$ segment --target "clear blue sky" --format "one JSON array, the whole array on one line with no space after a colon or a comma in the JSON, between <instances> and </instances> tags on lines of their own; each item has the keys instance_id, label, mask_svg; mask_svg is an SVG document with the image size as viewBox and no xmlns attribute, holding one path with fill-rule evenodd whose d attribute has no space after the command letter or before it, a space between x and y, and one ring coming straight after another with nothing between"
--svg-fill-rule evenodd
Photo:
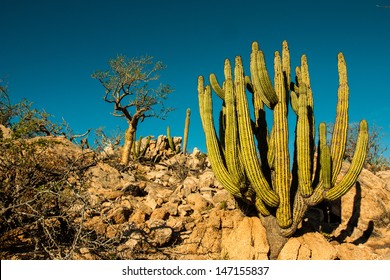
<instances>
[{"instance_id":1,"label":"clear blue sky","mask_svg":"<svg viewBox=\"0 0 390 280\"><path fill-rule=\"evenodd\" d=\"M162 74L160 81L176 88L166 104L176 108L165 121L147 119L140 125L138 135L164 135L169 124L174 135L182 136L186 107L192 110L189 144L190 151L195 146L205 150L204 138L199 116L197 97L197 77L215 72L221 80L224 59L242 55L247 68L252 41L258 41L265 54L269 69L273 72L273 51L281 49L281 41L288 40L294 69L298 64L301 55L306 54L308 58L314 96L316 121L334 122L337 97L337 53L342 50L347 61L350 87L350 122L356 122L363 118L382 127L385 133L384 144L390 146L390 70L390 9L379 8L375 5L390 5L390 0L365 0L291 1L283 0L275 1L247 0L233 1L211 0L183 1L176 0L122 1L116 0L104 1L70 0L66 1L40 0L36 1L1 0L0 7L1 42L0 47L0 77L7 80L12 101L17 102L25 98L34 102L34 107L44 109L59 121L63 117L78 134L89 128L105 127L106 132L119 127L126 128L125 120L111 116L112 106L103 101L104 89L91 75L95 70L107 69L107 61L120 53L129 57L150 55L164 62L168 67Z\"/></svg>"}]
</instances>

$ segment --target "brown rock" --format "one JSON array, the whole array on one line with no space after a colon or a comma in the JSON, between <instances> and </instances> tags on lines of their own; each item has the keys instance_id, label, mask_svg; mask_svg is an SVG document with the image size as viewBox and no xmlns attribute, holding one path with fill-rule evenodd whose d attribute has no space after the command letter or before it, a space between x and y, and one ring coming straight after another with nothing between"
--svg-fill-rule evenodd
<instances>
[{"instance_id":1,"label":"brown rock","mask_svg":"<svg viewBox=\"0 0 390 280\"><path fill-rule=\"evenodd\" d=\"M187 196L187 200L189 204L190 204L192 209L196 211L200 211L204 210L209 207L210 203L210 202L205 199L200 193L192 193Z\"/></svg>"},{"instance_id":2,"label":"brown rock","mask_svg":"<svg viewBox=\"0 0 390 280\"><path fill-rule=\"evenodd\" d=\"M363 245L356 246L356 245L348 243L345 243L335 246L337 251L337 255L340 260L367 260L378 259L377 255L373 253L371 249Z\"/></svg>"},{"instance_id":3,"label":"brown rock","mask_svg":"<svg viewBox=\"0 0 390 280\"><path fill-rule=\"evenodd\" d=\"M337 258L337 252L335 248L327 241L323 235L317 232L314 233L310 232L303 235L299 237L294 237L289 239L280 252L278 258L280 260L310 260L308 259L317 260L333 260Z\"/></svg>"},{"instance_id":4,"label":"brown rock","mask_svg":"<svg viewBox=\"0 0 390 280\"><path fill-rule=\"evenodd\" d=\"M128 221L129 217L131 213L130 209L123 207L118 207L118 208L111 210L108 215L108 218L112 220L114 224L122 224Z\"/></svg>"},{"instance_id":5,"label":"brown rock","mask_svg":"<svg viewBox=\"0 0 390 280\"><path fill-rule=\"evenodd\" d=\"M105 224L100 216L94 216L96 217L91 217L93 218L84 222L84 227L89 230L93 230L98 234L104 235L106 231L107 225L108 224Z\"/></svg>"},{"instance_id":6,"label":"brown rock","mask_svg":"<svg viewBox=\"0 0 390 280\"><path fill-rule=\"evenodd\" d=\"M390 217L390 193L386 188L386 183L380 178L369 171L364 169L361 173L356 184L352 187L350 191L341 198L341 224L333 234L341 241L359 244L366 242L372 236L387 236L389 231ZM350 166L347 162L343 164L342 175L346 172Z\"/></svg>"},{"instance_id":7,"label":"brown rock","mask_svg":"<svg viewBox=\"0 0 390 280\"><path fill-rule=\"evenodd\" d=\"M140 226L142 225L146 222L147 214L143 211L139 209L135 210L129 220L129 221L134 223L138 226Z\"/></svg>"},{"instance_id":8,"label":"brown rock","mask_svg":"<svg viewBox=\"0 0 390 280\"><path fill-rule=\"evenodd\" d=\"M167 244L171 239L173 235L173 229L166 225L165 221L161 220L151 220L149 221L148 222L148 226L150 230L150 232L148 236L153 244L158 247L161 247Z\"/></svg>"},{"instance_id":9,"label":"brown rock","mask_svg":"<svg viewBox=\"0 0 390 280\"><path fill-rule=\"evenodd\" d=\"M3 136L1 137L0 138L7 139L11 138L12 134L12 130L11 129L4 126L5 125L0 124L0 134Z\"/></svg>"},{"instance_id":10,"label":"brown rock","mask_svg":"<svg viewBox=\"0 0 390 280\"><path fill-rule=\"evenodd\" d=\"M153 212L150 217L151 220L164 220L168 219L169 215L169 214L166 207L162 207L160 208L156 208Z\"/></svg>"},{"instance_id":11,"label":"brown rock","mask_svg":"<svg viewBox=\"0 0 390 280\"><path fill-rule=\"evenodd\" d=\"M268 259L268 255L269 247L266 235L266 231L261 223L259 218L255 217L245 217L231 233L227 236L222 239L222 248L221 257L225 259L238 260L253 260Z\"/></svg>"}]
</instances>

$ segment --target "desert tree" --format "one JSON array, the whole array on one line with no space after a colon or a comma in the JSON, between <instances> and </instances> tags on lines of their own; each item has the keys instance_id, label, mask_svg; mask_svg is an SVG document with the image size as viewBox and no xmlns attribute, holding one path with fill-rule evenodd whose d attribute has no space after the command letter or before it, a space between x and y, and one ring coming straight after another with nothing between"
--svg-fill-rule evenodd
<instances>
[{"instance_id":1,"label":"desert tree","mask_svg":"<svg viewBox=\"0 0 390 280\"><path fill-rule=\"evenodd\" d=\"M173 108L163 106L164 102L173 90L170 85L158 84L156 82L159 78L159 72L167 67L160 61L155 62L151 56L130 58L120 55L113 59L109 60L109 70L103 71L97 71L91 75L103 85L105 90L104 101L113 104L114 108L113 115L126 118L128 125L125 135L124 144L122 154L121 163L127 165L130 159L130 154L134 139L135 134L139 124L146 118L153 117L165 119L167 115Z\"/></svg>"},{"instance_id":2,"label":"desert tree","mask_svg":"<svg viewBox=\"0 0 390 280\"><path fill-rule=\"evenodd\" d=\"M383 128L373 123L370 127L368 133L368 141L367 154L364 167L374 172L389 168L390 164L390 159L384 155L387 150L387 146L383 142L384 135ZM349 124L348 129L346 145L345 151L343 159L352 162L353 154L356 148L359 129L359 123L354 122ZM328 134L331 136L333 132L334 125L331 122L328 126Z\"/></svg>"},{"instance_id":3,"label":"desert tree","mask_svg":"<svg viewBox=\"0 0 390 280\"><path fill-rule=\"evenodd\" d=\"M4 81L0 79L0 124L5 126L8 127L10 126L10 122L12 118L13 114L14 108L11 104L10 99L8 93L8 89L7 85Z\"/></svg>"}]
</instances>

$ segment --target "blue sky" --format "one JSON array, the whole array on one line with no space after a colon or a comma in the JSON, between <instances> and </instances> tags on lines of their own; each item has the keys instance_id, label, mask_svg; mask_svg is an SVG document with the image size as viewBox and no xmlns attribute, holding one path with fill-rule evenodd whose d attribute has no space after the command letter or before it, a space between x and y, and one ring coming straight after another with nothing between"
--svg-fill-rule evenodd
<instances>
[{"instance_id":1,"label":"blue sky","mask_svg":"<svg viewBox=\"0 0 390 280\"><path fill-rule=\"evenodd\" d=\"M294 69L299 63L300 55L307 54L314 96L316 121L334 122L337 97L337 55L340 50L344 53L348 67L350 94L350 122L356 122L364 118L382 128L386 135L382 142L390 147L390 86L390 51L390 9L379 8L375 5L390 5L390 0L356 0L352 1L332 0L317 2L305 0L289 1L283 0L275 1L247 0L233 1L211 0L183 1L174 0L124 1L115 0L105 1L70 0L66 1L44 1L0 0L1 43L0 48L0 77L8 82L10 95L14 103L26 98L34 102L34 107L44 109L59 121L63 117L78 134L90 128L104 127L107 132L126 127L126 120L113 117L111 105L103 101L104 89L91 75L94 71L108 69L107 60L121 54L131 57L150 55L166 64L167 68L161 75L160 81L176 88L166 104L177 109L164 121L149 118L140 124L138 135L164 135L169 124L174 135L181 136L183 132L185 112L188 107L192 110L188 149L195 147L205 150L204 138L199 115L197 99L197 75L208 75L214 71L221 80L224 59L242 55L246 70L249 66L249 57L252 41L258 41L265 54L268 66L273 77L273 52L281 49L282 40L288 40Z\"/></svg>"}]
</instances>

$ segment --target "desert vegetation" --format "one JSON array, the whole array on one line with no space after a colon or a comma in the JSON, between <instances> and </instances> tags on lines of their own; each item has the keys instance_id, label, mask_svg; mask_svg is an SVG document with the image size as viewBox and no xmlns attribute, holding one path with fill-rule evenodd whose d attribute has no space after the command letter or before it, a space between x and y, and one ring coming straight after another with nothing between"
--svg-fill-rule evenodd
<instances>
[{"instance_id":1,"label":"desert vegetation","mask_svg":"<svg viewBox=\"0 0 390 280\"><path fill-rule=\"evenodd\" d=\"M190 127L190 108L183 117L183 137L173 137L167 125L167 134L157 138L136 136L137 127L145 118L154 117L164 119L171 110L164 103L173 90L171 86L158 84L159 72L166 67L151 57L131 58L119 56L109 61L109 70L96 72L91 76L103 86L104 101L113 105L113 115L124 118L128 126L126 132L112 135L102 129L87 128L82 134L75 134L65 120L60 123L53 122L49 113L35 109L29 100L13 103L5 81L0 81L0 255L1 259L94 259L159 258L163 259L194 258L229 258L229 254L221 249L222 235L235 229L233 224L243 221L252 225L258 216L267 230L270 253L265 250L265 257L276 258L285 243L296 236L312 213L325 201L337 201L353 187L364 166L373 171L389 169L389 160L382 156L386 148L381 144L381 128L368 126L364 120L359 124L348 124L348 85L345 60L341 53L338 57L340 83L338 95L337 115L333 126L320 123L317 134L313 116L314 105L306 56L302 56L301 65L296 68L296 81L291 83L288 45L284 41L282 53L275 52L275 77L273 86L266 68L263 55L256 42L252 46L249 77L244 74L242 58L237 56L233 68L229 60L224 61L224 83L219 83L215 74L210 75L210 86L205 86L204 78L200 76L198 85L200 114L207 142L207 154L197 151L187 154L187 144ZM288 149L286 141L289 132L286 121L288 105L297 116L295 150L291 153ZM219 123L215 126L212 111L212 89L223 101ZM273 112L274 126L267 126L265 121L265 105ZM388 226L388 211L384 210L380 217L380 227ZM254 116L249 116L247 92L253 97ZM348 171L341 172L343 161L350 161ZM294 160L290 171L290 154Z\"/></svg>"}]
</instances>

